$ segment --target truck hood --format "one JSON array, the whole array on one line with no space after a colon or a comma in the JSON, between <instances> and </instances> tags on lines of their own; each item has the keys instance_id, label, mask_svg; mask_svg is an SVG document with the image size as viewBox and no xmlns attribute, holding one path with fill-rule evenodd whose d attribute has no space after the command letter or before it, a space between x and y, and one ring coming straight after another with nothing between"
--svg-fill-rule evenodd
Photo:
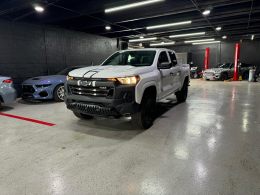
<instances>
[{"instance_id":1,"label":"truck hood","mask_svg":"<svg viewBox=\"0 0 260 195\"><path fill-rule=\"evenodd\" d=\"M22 85L27 84L31 85L40 84L51 84L55 82L65 82L66 80L66 76L64 75L51 75L47 76L43 76L31 78L27 80L25 80L22 84Z\"/></svg>"},{"instance_id":2,"label":"truck hood","mask_svg":"<svg viewBox=\"0 0 260 195\"><path fill-rule=\"evenodd\" d=\"M75 77L96 78L116 78L129 76L133 76L152 71L152 66L141 66L139 67L126 65L118 66L108 65L110 66L95 66L78 69L74 70L69 73L69 76Z\"/></svg>"}]
</instances>

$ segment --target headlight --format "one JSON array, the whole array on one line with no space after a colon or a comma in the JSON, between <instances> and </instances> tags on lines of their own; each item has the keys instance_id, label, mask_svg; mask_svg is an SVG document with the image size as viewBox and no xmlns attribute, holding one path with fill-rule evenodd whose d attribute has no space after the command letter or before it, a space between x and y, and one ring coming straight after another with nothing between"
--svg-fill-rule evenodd
<instances>
[{"instance_id":1,"label":"headlight","mask_svg":"<svg viewBox=\"0 0 260 195\"><path fill-rule=\"evenodd\" d=\"M134 77L130 77L118 78L117 79L121 84L125 84L132 85L136 84L140 81L140 77L138 76L132 76Z\"/></svg>"},{"instance_id":2,"label":"headlight","mask_svg":"<svg viewBox=\"0 0 260 195\"><path fill-rule=\"evenodd\" d=\"M67 77L67 82L69 80L73 80L73 77L70 77L68 74Z\"/></svg>"},{"instance_id":3,"label":"headlight","mask_svg":"<svg viewBox=\"0 0 260 195\"><path fill-rule=\"evenodd\" d=\"M53 84L45 84L41 85L35 85L37 88L48 87L52 85Z\"/></svg>"}]
</instances>

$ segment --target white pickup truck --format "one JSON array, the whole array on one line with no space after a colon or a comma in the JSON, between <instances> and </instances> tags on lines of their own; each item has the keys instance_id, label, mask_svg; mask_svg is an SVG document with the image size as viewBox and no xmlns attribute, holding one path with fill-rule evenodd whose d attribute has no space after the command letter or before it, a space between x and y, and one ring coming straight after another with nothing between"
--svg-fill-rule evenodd
<instances>
[{"instance_id":1,"label":"white pickup truck","mask_svg":"<svg viewBox=\"0 0 260 195\"><path fill-rule=\"evenodd\" d=\"M133 124L140 129L147 129L152 126L156 109L156 103L161 100L174 93L176 95L178 102L185 102L188 94L189 78L189 65L179 65L174 51L166 49L137 49L135 50L127 50L119 51L110 56L105 62L98 66L92 66L71 71L67 77L67 81L65 84L65 102L68 109L73 111L76 116L81 119L90 119L94 116L111 116L118 118L125 116L131 116Z\"/></svg>"}]
</instances>

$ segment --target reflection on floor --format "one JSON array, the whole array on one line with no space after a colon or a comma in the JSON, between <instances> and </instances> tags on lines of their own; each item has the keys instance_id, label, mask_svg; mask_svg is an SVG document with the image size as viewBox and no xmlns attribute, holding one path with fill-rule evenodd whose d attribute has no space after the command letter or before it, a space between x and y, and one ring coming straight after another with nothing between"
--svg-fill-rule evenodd
<instances>
[{"instance_id":1,"label":"reflection on floor","mask_svg":"<svg viewBox=\"0 0 260 195\"><path fill-rule=\"evenodd\" d=\"M119 120L110 118L95 118L89 121L83 121L76 118L71 112L67 110L64 103L57 103L53 101L33 102L19 100L4 107L2 112L9 114L43 121L56 124L52 127L7 117L0 115L0 151L1 167L0 188L1 194L143 194L151 195L168 194L260 194L260 111L259 99L260 95L260 83L236 82L231 83L192 80L189 90L189 96L186 103L177 104L175 95L158 104L157 109L157 117L152 128L145 131L138 130L133 127L129 118L123 118Z\"/></svg>"}]
</instances>

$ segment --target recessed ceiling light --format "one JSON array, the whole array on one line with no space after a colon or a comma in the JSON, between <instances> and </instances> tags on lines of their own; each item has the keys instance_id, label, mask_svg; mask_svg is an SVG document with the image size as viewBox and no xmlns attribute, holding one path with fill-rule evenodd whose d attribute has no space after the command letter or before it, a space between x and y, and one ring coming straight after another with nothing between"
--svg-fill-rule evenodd
<instances>
[{"instance_id":1,"label":"recessed ceiling light","mask_svg":"<svg viewBox=\"0 0 260 195\"><path fill-rule=\"evenodd\" d=\"M251 38L252 41L254 39L254 35L252 35Z\"/></svg>"},{"instance_id":2,"label":"recessed ceiling light","mask_svg":"<svg viewBox=\"0 0 260 195\"><path fill-rule=\"evenodd\" d=\"M204 32L201 32L197 33L191 33L187 34L173 35L169 36L169 38L173 38L182 37L192 36L203 35L206 33Z\"/></svg>"},{"instance_id":3,"label":"recessed ceiling light","mask_svg":"<svg viewBox=\"0 0 260 195\"><path fill-rule=\"evenodd\" d=\"M140 35L140 39L143 39L145 37L141 36Z\"/></svg>"},{"instance_id":4,"label":"recessed ceiling light","mask_svg":"<svg viewBox=\"0 0 260 195\"><path fill-rule=\"evenodd\" d=\"M208 15L210 12L210 10L205 10L203 13L203 15Z\"/></svg>"},{"instance_id":5,"label":"recessed ceiling light","mask_svg":"<svg viewBox=\"0 0 260 195\"><path fill-rule=\"evenodd\" d=\"M196 40L184 41L185 43L189 43L200 42L213 41L216 39L205 39L203 40Z\"/></svg>"},{"instance_id":6,"label":"recessed ceiling light","mask_svg":"<svg viewBox=\"0 0 260 195\"><path fill-rule=\"evenodd\" d=\"M138 39L134 39L128 41L130 42L135 42L148 41L155 40L158 38L156 37L152 38L148 38Z\"/></svg>"},{"instance_id":7,"label":"recessed ceiling light","mask_svg":"<svg viewBox=\"0 0 260 195\"><path fill-rule=\"evenodd\" d=\"M174 42L170 42L164 43L165 42L162 43L150 44L150 46L159 46L170 45L174 45L176 43Z\"/></svg>"},{"instance_id":8,"label":"recessed ceiling light","mask_svg":"<svg viewBox=\"0 0 260 195\"><path fill-rule=\"evenodd\" d=\"M148 29L163 28L164 27L175 26L180 25L189 24L193 21L183 21L185 22L181 22L166 24L162 25L150 26L146 28Z\"/></svg>"},{"instance_id":9,"label":"recessed ceiling light","mask_svg":"<svg viewBox=\"0 0 260 195\"><path fill-rule=\"evenodd\" d=\"M225 39L228 37L224 35L222 38Z\"/></svg>"},{"instance_id":10,"label":"recessed ceiling light","mask_svg":"<svg viewBox=\"0 0 260 195\"><path fill-rule=\"evenodd\" d=\"M217 27L216 30L218 31L222 29L221 27Z\"/></svg>"},{"instance_id":11,"label":"recessed ceiling light","mask_svg":"<svg viewBox=\"0 0 260 195\"><path fill-rule=\"evenodd\" d=\"M106 28L106 30L110 30L111 28L112 27L108 25L104 28Z\"/></svg>"},{"instance_id":12,"label":"recessed ceiling light","mask_svg":"<svg viewBox=\"0 0 260 195\"><path fill-rule=\"evenodd\" d=\"M36 6L35 9L35 10L39 12L43 12L44 10L44 8L40 6Z\"/></svg>"},{"instance_id":13,"label":"recessed ceiling light","mask_svg":"<svg viewBox=\"0 0 260 195\"><path fill-rule=\"evenodd\" d=\"M113 8L107 9L105 9L105 12L109 12L118 11L124 9L135 7L136 7L152 3L161 1L165 1L163 0L146 0L148 1L137 2L139 3L134 3L126 5Z\"/></svg>"},{"instance_id":14,"label":"recessed ceiling light","mask_svg":"<svg viewBox=\"0 0 260 195\"><path fill-rule=\"evenodd\" d=\"M206 44L220 43L220 41L211 41L209 42L202 42L192 43L193 45Z\"/></svg>"}]
</instances>

